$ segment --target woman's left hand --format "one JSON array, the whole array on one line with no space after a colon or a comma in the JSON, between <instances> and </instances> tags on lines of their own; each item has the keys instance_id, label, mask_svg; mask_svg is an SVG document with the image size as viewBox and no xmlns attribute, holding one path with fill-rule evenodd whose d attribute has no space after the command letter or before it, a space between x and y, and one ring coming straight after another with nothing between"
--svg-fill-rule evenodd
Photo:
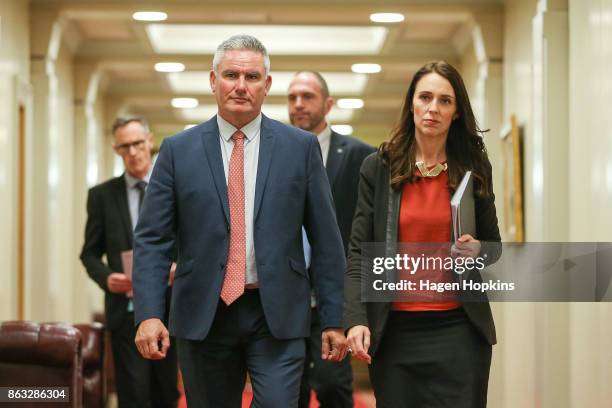
<instances>
[{"instance_id":1,"label":"woman's left hand","mask_svg":"<svg viewBox=\"0 0 612 408\"><path fill-rule=\"evenodd\" d=\"M453 256L458 257L466 258L470 258L475 259L480 253L481 249L481 245L480 241L468 234L464 234L456 241L451 250Z\"/></svg>"}]
</instances>

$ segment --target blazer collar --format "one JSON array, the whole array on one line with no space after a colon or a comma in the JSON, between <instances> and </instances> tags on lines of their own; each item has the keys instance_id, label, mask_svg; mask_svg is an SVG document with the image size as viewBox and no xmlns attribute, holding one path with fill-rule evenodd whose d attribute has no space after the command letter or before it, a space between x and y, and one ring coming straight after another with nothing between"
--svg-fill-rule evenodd
<instances>
[{"instance_id":1,"label":"blazer collar","mask_svg":"<svg viewBox=\"0 0 612 408\"><path fill-rule=\"evenodd\" d=\"M126 188L127 188L124 173L122 175L114 179L115 181L111 184L114 191L114 195L117 206L121 220L125 230L125 233L128 238L128 242L132 245L133 239L133 228L129 211L127 193Z\"/></svg>"},{"instance_id":2,"label":"blazer collar","mask_svg":"<svg viewBox=\"0 0 612 408\"><path fill-rule=\"evenodd\" d=\"M216 115L215 117L204 123L201 128L201 135L210 170L222 205L226 220L229 224L230 220L229 215L229 207L227 187L219 138L219 130ZM272 158L276 132L274 122L262 114L261 123L260 142L254 206L254 220L256 219L259 212Z\"/></svg>"},{"instance_id":3,"label":"blazer collar","mask_svg":"<svg viewBox=\"0 0 612 408\"><path fill-rule=\"evenodd\" d=\"M330 184L330 187L334 185L338 172L341 166L343 160L346 155L346 141L341 136L336 133L332 131L329 150L326 167L326 170Z\"/></svg>"}]
</instances>

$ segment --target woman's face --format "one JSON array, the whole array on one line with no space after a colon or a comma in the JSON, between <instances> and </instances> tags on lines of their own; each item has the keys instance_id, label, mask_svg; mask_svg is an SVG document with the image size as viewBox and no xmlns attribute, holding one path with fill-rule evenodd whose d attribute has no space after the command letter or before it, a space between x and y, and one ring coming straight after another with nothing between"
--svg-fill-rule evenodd
<instances>
[{"instance_id":1,"label":"woman's face","mask_svg":"<svg viewBox=\"0 0 612 408\"><path fill-rule=\"evenodd\" d=\"M413 99L413 117L417 136L424 137L446 137L452 122L457 116L457 110L455 94L452 85L447 79L436 73L429 73L424 76L418 81Z\"/></svg>"}]
</instances>

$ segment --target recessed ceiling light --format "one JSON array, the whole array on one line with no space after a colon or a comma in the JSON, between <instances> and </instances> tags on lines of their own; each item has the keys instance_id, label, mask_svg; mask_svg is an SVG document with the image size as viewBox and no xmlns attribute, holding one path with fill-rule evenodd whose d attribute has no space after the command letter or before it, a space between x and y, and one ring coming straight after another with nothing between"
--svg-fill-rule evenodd
<instances>
[{"instance_id":1,"label":"recessed ceiling light","mask_svg":"<svg viewBox=\"0 0 612 408\"><path fill-rule=\"evenodd\" d=\"M363 107L365 102L361 99L357 98L341 98L343 99L338 99L337 104L338 107L342 109L359 109Z\"/></svg>"},{"instance_id":2,"label":"recessed ceiling light","mask_svg":"<svg viewBox=\"0 0 612 408\"><path fill-rule=\"evenodd\" d=\"M370 15L370 19L372 22L383 23L396 23L404 21L404 15L400 13L374 13Z\"/></svg>"},{"instance_id":3,"label":"recessed ceiling light","mask_svg":"<svg viewBox=\"0 0 612 408\"><path fill-rule=\"evenodd\" d=\"M133 19L139 21L153 21L151 22L160 21L164 21L168 18L167 13L163 12L153 11L138 11L140 12L135 12L132 16Z\"/></svg>"},{"instance_id":4,"label":"recessed ceiling light","mask_svg":"<svg viewBox=\"0 0 612 408\"><path fill-rule=\"evenodd\" d=\"M344 125L333 125L332 124L331 129L336 132L343 135L351 135L353 132L353 127L350 125L346 125L342 124Z\"/></svg>"},{"instance_id":5,"label":"recessed ceiling light","mask_svg":"<svg viewBox=\"0 0 612 408\"><path fill-rule=\"evenodd\" d=\"M264 44L272 56L286 55L378 55L384 44L388 31L388 27L374 26L332 26L266 25L184 24L147 24L146 31L154 52L164 54L214 54L218 45L230 36L241 32L245 32L256 37Z\"/></svg>"},{"instance_id":6,"label":"recessed ceiling light","mask_svg":"<svg viewBox=\"0 0 612 408\"><path fill-rule=\"evenodd\" d=\"M363 74L372 73L377 73L381 71L381 67L379 64L373 63L356 63L358 64L353 64L351 67L352 72L357 73L365 73Z\"/></svg>"},{"instance_id":7,"label":"recessed ceiling light","mask_svg":"<svg viewBox=\"0 0 612 408\"><path fill-rule=\"evenodd\" d=\"M173 98L171 101L172 106L175 108L193 108L197 107L199 103L197 99L195 98Z\"/></svg>"},{"instance_id":8,"label":"recessed ceiling light","mask_svg":"<svg viewBox=\"0 0 612 408\"><path fill-rule=\"evenodd\" d=\"M187 130L198 125L194 124L188 124L184 126L184 130Z\"/></svg>"},{"instance_id":9,"label":"recessed ceiling light","mask_svg":"<svg viewBox=\"0 0 612 408\"><path fill-rule=\"evenodd\" d=\"M173 93L177 95L184 94L196 95L201 94L212 95L209 79L209 71L190 70L185 72L175 73L168 73L166 76ZM325 79L326 79L331 95L356 96L362 95L368 79L368 75L349 72L320 72ZM289 86L295 75L295 71L272 71L270 74L273 79L271 88L267 95L281 95L286 97Z\"/></svg>"},{"instance_id":10,"label":"recessed ceiling light","mask_svg":"<svg viewBox=\"0 0 612 408\"><path fill-rule=\"evenodd\" d=\"M155 64L155 70L158 72L164 72L168 73L183 72L185 69L185 65L181 63L175 62L161 62Z\"/></svg>"},{"instance_id":11,"label":"recessed ceiling light","mask_svg":"<svg viewBox=\"0 0 612 408\"><path fill-rule=\"evenodd\" d=\"M178 110L177 115L186 123L199 123L208 120L218 113L218 106L215 104L202 104L195 108ZM287 123L289 123L289 118L286 104L263 104L262 111L267 117ZM340 109L334 106L326 117L331 123L347 123L351 121L354 111L349 109Z\"/></svg>"}]
</instances>

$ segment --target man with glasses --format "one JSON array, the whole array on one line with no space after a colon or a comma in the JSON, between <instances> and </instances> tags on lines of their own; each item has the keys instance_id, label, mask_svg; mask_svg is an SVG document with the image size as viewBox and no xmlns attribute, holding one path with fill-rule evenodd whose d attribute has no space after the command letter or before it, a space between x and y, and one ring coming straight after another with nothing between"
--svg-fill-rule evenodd
<instances>
[{"instance_id":1,"label":"man with glasses","mask_svg":"<svg viewBox=\"0 0 612 408\"><path fill-rule=\"evenodd\" d=\"M132 283L127 270L130 266L133 232L137 222L141 205L153 166L152 160L153 137L145 120L137 117L116 119L112 128L114 138L113 149L122 158L125 168L125 173L93 188L89 192L87 206L88 216L85 233L85 242L80 257L89 275L105 292L106 326L110 330L119 408L130 407L175 407L179 396L177 388L177 361L174 349L170 350L166 359L159 361L146 360L139 354L134 341L135 332L133 306L131 297ZM106 263L101 259L106 254Z\"/></svg>"}]
</instances>

